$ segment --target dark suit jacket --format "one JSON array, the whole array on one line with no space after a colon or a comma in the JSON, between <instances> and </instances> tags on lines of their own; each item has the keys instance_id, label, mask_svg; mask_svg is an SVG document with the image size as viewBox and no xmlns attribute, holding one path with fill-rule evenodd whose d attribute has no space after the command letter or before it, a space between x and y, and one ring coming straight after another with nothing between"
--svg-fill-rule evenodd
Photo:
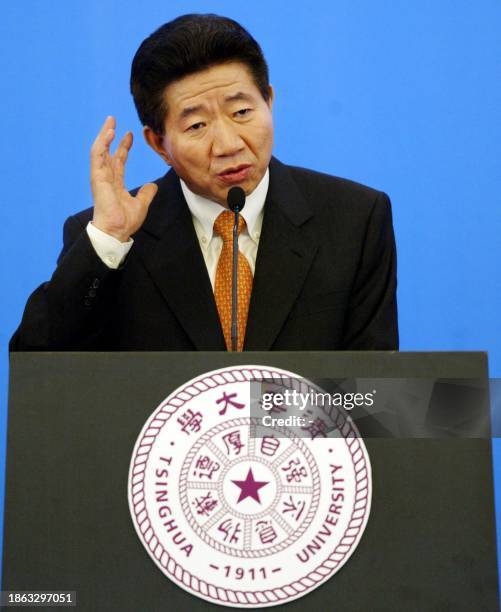
<instances>
[{"instance_id":1,"label":"dark suit jacket","mask_svg":"<svg viewBox=\"0 0 501 612\"><path fill-rule=\"evenodd\" d=\"M272 158L270 165L270 180L256 265L244 350L303 350L398 349L396 297L396 257L390 205L385 194L353 182L304 169L287 166ZM11 350L226 350L209 277L177 175L171 170L157 182L159 189L142 227L134 237L134 245L120 270L109 270L97 256L84 229L92 216L92 208L68 218L64 228L64 246L51 280L38 288L29 298L21 324L11 341Z\"/></svg>"}]
</instances>

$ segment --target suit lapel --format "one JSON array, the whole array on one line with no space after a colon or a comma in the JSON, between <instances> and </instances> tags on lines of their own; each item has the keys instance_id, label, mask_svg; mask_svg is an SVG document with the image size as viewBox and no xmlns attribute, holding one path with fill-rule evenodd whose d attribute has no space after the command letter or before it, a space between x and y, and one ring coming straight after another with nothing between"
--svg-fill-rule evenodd
<instances>
[{"instance_id":1,"label":"suit lapel","mask_svg":"<svg viewBox=\"0 0 501 612\"><path fill-rule=\"evenodd\" d=\"M135 236L139 254L143 263L171 309L197 350L225 350L224 340L207 270L194 228L190 212L183 195L177 175L171 170L167 175L158 181L159 190L150 207L147 218L140 231Z\"/></svg>"},{"instance_id":2,"label":"suit lapel","mask_svg":"<svg viewBox=\"0 0 501 612\"><path fill-rule=\"evenodd\" d=\"M226 350L212 288L189 209L184 199L177 175L172 170L158 182L159 190L152 204L142 228L134 237L138 255L172 311L197 350ZM270 182L264 210L264 215L255 271L244 350L269 350L277 337L304 283L318 246L308 227L312 211L293 180L287 167L272 157L270 164Z\"/></svg>"},{"instance_id":3,"label":"suit lapel","mask_svg":"<svg viewBox=\"0 0 501 612\"><path fill-rule=\"evenodd\" d=\"M293 180L287 167L273 158L270 163L270 182L264 210L263 225L259 245L244 348L246 350L269 350L277 337L303 285L318 247L314 238L310 233L307 222L312 216L312 211Z\"/></svg>"}]
</instances>

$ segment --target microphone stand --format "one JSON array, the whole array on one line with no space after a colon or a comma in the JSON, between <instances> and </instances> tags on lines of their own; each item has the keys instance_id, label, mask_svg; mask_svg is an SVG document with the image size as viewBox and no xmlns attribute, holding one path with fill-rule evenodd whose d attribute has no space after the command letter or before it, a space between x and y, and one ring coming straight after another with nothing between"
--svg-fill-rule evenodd
<instances>
[{"instance_id":1,"label":"microphone stand","mask_svg":"<svg viewBox=\"0 0 501 612\"><path fill-rule=\"evenodd\" d=\"M238 341L237 309L238 303L238 293L237 289L238 285L238 237L239 215L239 208L235 206L234 215L233 238L232 267L232 306L231 329L231 344L233 353L237 351Z\"/></svg>"},{"instance_id":2,"label":"microphone stand","mask_svg":"<svg viewBox=\"0 0 501 612\"><path fill-rule=\"evenodd\" d=\"M234 222L232 236L233 242L232 247L232 303L231 326L231 351L236 352L238 345L238 325L237 321L238 311L238 255L239 257L238 240L239 214L245 204L245 192L240 186L234 186L228 191L227 198L228 209L234 212Z\"/></svg>"}]
</instances>

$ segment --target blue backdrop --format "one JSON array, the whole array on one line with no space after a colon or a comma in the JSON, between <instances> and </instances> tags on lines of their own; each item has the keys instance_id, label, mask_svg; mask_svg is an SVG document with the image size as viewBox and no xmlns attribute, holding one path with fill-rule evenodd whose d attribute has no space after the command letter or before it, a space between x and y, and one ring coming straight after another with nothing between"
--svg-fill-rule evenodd
<instances>
[{"instance_id":1,"label":"blue backdrop","mask_svg":"<svg viewBox=\"0 0 501 612\"><path fill-rule=\"evenodd\" d=\"M489 350L491 376L501 377L500 315L501 277L500 273L501 109L501 4L494 0L449 0L412 2L374 2L370 0L325 2L257 1L251 3L144 0L140 2L35 0L3 4L0 21L1 115L0 161L2 165L1 250L3 298L0 309L2 353L0 375L2 407L0 418L0 489L3 493L7 383L7 341L18 323L28 294L51 274L61 243L61 227L66 216L91 204L88 174L89 147L106 115L115 114L120 132L131 129L137 137L128 164L127 184L132 187L164 174L166 169L142 141L141 130L127 89L131 59L141 40L162 23L185 12L215 12L236 18L259 40L267 57L275 92L276 156L285 161L353 179L386 191L392 198L399 259L399 303L402 350ZM501 447L494 441L496 470L501 477Z\"/></svg>"}]
</instances>

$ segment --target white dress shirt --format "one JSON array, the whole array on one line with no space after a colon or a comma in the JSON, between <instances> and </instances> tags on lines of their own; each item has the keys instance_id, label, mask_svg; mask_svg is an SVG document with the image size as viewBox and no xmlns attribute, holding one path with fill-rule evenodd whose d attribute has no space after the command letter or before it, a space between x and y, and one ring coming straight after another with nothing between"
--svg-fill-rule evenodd
<instances>
[{"instance_id":1,"label":"white dress shirt","mask_svg":"<svg viewBox=\"0 0 501 612\"><path fill-rule=\"evenodd\" d=\"M216 219L225 208L221 205L196 194L189 189L181 179L181 187L192 216L194 227L207 268L212 287L214 287L217 264L222 249L223 239L213 232L213 226ZM268 169L262 179L251 194L246 197L245 207L241 213L246 222L246 226L239 235L239 249L247 259L254 275L258 246L261 232L264 210L264 205L268 190L269 182L269 172ZM90 222L86 229L91 243L99 257L109 268L117 269L125 258L133 244L133 238L124 243L100 230Z\"/></svg>"}]
</instances>

